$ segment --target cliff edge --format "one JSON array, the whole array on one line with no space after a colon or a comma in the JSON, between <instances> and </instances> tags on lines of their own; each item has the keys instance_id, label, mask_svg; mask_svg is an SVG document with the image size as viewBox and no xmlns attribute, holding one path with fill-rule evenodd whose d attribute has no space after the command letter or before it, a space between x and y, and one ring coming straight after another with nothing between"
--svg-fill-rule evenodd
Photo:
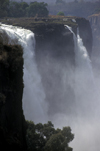
<instances>
[{"instance_id":1,"label":"cliff edge","mask_svg":"<svg viewBox=\"0 0 100 151\"><path fill-rule=\"evenodd\" d=\"M89 21L84 18L71 16L50 16L46 18L14 18L2 19L0 20L2 23L11 25L16 26L20 26L20 27L28 29L34 32L36 37L36 40L37 44L38 37L44 38L46 41L50 39L49 37L50 35L50 38L52 33L54 37L52 40L59 35L59 32L63 32L62 33L64 37L64 25L68 25L68 26L72 27L72 28L76 35L77 29L78 26L79 28L80 36L82 39L85 46L86 47L89 54L90 55L91 55L92 47L93 38L92 37L92 32L91 27ZM59 37L58 38L59 40ZM66 40L67 42L67 39Z\"/></svg>"},{"instance_id":2,"label":"cliff edge","mask_svg":"<svg viewBox=\"0 0 100 151\"><path fill-rule=\"evenodd\" d=\"M1 20L1 22L7 24L17 26L28 29L34 32L35 33L36 45L35 53L37 65L40 74L42 78L41 80L42 80L43 85L46 96L46 101L49 102L49 111L47 112L54 114L60 111L63 112L63 109L60 107L62 103L65 103L65 110L69 111L71 107L72 111L73 109L75 100L75 96L73 90L74 82L75 82L74 78L75 62L75 58L74 45L73 34L63 25L69 25L73 30L76 35L77 33L77 27L79 27L79 32L84 44L85 45L90 56L91 56L92 46L92 32L89 21L83 18L75 17L63 17L51 16L47 18L17 18L15 19L9 18L5 20ZM68 75L72 75L71 79L72 83L72 87L69 86L69 81L66 82L66 92L68 100L66 101L65 97L63 98L61 89L64 89L58 86L61 85L61 77L64 69L66 70L67 68L67 72L73 72ZM55 90L55 94L54 92L50 93L49 88L52 90ZM66 75L66 79L70 79L70 76L69 78L67 73ZM70 107L66 107L68 103ZM52 81L52 79L55 79L55 82ZM59 67L57 64L59 61ZM56 97L58 96L59 93L60 97ZM58 105L56 105L57 103L58 101ZM72 71L69 70L71 69ZM53 103L53 108L52 106Z\"/></svg>"},{"instance_id":3,"label":"cliff edge","mask_svg":"<svg viewBox=\"0 0 100 151\"><path fill-rule=\"evenodd\" d=\"M20 45L5 45L3 44L1 38L0 40L0 142L1 150L5 150L16 151L20 150L25 151L26 149L26 144L25 135L26 135L25 121L22 108L22 104L23 86L23 57L22 59L23 51Z\"/></svg>"}]
</instances>

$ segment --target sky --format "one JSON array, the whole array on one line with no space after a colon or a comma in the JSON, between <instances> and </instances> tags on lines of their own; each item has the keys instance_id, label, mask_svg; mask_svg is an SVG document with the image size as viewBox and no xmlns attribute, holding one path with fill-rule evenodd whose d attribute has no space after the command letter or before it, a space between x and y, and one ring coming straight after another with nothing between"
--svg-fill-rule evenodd
<instances>
[{"instance_id":1,"label":"sky","mask_svg":"<svg viewBox=\"0 0 100 151\"><path fill-rule=\"evenodd\" d=\"M57 0L22 0L22 1L29 2L35 1L40 2L53 3L57 2L55 1ZM62 1L68 2L75 1L73 0L64 0ZM94 2L99 0L83 0L85 1L89 1ZM21 0L10 0L12 1L16 1L20 2Z\"/></svg>"}]
</instances>

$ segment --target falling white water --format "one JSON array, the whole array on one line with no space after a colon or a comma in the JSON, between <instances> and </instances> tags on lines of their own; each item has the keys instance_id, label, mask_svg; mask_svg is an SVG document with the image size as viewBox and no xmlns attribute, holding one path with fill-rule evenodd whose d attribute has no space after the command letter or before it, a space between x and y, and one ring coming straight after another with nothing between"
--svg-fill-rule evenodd
<instances>
[{"instance_id":1,"label":"falling white water","mask_svg":"<svg viewBox=\"0 0 100 151\"><path fill-rule=\"evenodd\" d=\"M31 31L17 27L1 24L0 29L0 30L3 34L3 38L6 33L6 38L8 35L8 43L13 44L11 43L19 44L23 47L24 69L24 78L23 76L24 81L24 85L23 102L23 108L26 120L32 120L37 123L38 122L43 122L43 123L47 121L47 105L45 101L45 94L42 86L41 79L41 78L37 69L37 66L35 60L35 50L34 52L35 46L35 42L34 33L31 32Z\"/></svg>"},{"instance_id":2,"label":"falling white water","mask_svg":"<svg viewBox=\"0 0 100 151\"><path fill-rule=\"evenodd\" d=\"M50 103L56 108L57 104L62 110L66 110L66 104L68 105L67 108L69 108L70 98L71 97L67 98L68 96L66 88L66 85L71 85L71 89L73 86L73 76L75 73L75 84L73 89L75 89L76 104L71 111L73 112L72 116L69 115L70 109L68 111L66 115L66 111L53 115L52 120L53 124L57 127L70 126L72 131L75 135L74 139L70 145L74 151L93 151L100 150L99 142L100 138L100 122L99 118L100 116L99 107L100 103L97 102L97 97L94 93L95 89L91 63L86 49L83 44L82 40L79 35L79 33L77 34L77 38L70 27L66 26L73 34L75 49L75 72L72 71L70 67L71 66L67 67L67 63L63 62L64 65L56 61L54 62L52 58L48 58L52 61L49 61L50 64L45 64L46 69L50 68L50 69L54 68L55 75L59 75L62 77L53 76L53 79L51 74L47 77L47 81L51 80L51 87L47 85L49 96L54 95L54 98L58 98L60 103L56 100L55 107L53 101ZM31 31L16 27L4 25L0 25L0 32L4 32L8 35L9 39L8 43L16 43L20 44L23 48L24 52L24 86L25 84L23 99L23 104L24 112L26 119L35 121L36 122L47 122L48 119L47 114L48 107L45 101L45 95L43 87L42 88L41 78L39 74L35 60L35 55L34 51L35 47L35 42L34 35ZM57 87L58 89L57 94L55 89L53 89ZM49 72L47 69L45 73ZM64 102L62 101L64 97ZM45 58L44 61L45 63Z\"/></svg>"},{"instance_id":3,"label":"falling white water","mask_svg":"<svg viewBox=\"0 0 100 151\"><path fill-rule=\"evenodd\" d=\"M94 94L95 88L95 84L93 75L91 62L87 51L84 45L83 44L81 37L80 39L79 30L77 33L77 38L76 36L72 30L71 27L70 27L66 25L66 26L73 34L74 43L75 47L75 91L76 101L77 107L79 103L80 107L77 110L79 114L79 109L80 111L80 116L81 114L85 116L86 116L85 113L87 114L87 111L89 115L88 107L89 108L91 108L91 111L94 107L92 103L93 99L94 95L91 94ZM79 102L80 100L80 104ZM90 113L91 115L91 112Z\"/></svg>"},{"instance_id":4,"label":"falling white water","mask_svg":"<svg viewBox=\"0 0 100 151\"><path fill-rule=\"evenodd\" d=\"M99 114L100 116L99 108L97 98L98 100L97 95L95 92L95 88L93 74L92 69L91 62L89 58L88 53L86 49L83 44L82 40L79 35L79 33L77 33L77 37L69 26L64 26L67 28L73 33L73 36L75 48L75 89L76 105L74 109L73 107L73 111L76 107L76 114L71 116L67 116L69 115L59 113L59 114L54 116L54 123L56 127L64 127L62 126L67 125L71 126L72 130L72 131L75 135L75 137L73 141L71 142L70 146L72 146L73 150L76 151L91 151L100 150L100 148L98 140L100 140L100 121L98 117Z\"/></svg>"}]
</instances>

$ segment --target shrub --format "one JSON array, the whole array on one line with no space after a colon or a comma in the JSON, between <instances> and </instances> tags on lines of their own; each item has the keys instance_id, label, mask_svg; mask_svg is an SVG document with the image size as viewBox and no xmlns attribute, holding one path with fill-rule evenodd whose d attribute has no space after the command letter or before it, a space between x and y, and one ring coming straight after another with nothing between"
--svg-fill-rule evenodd
<instances>
[{"instance_id":1,"label":"shrub","mask_svg":"<svg viewBox=\"0 0 100 151\"><path fill-rule=\"evenodd\" d=\"M57 15L64 16L64 13L62 12L58 12Z\"/></svg>"}]
</instances>

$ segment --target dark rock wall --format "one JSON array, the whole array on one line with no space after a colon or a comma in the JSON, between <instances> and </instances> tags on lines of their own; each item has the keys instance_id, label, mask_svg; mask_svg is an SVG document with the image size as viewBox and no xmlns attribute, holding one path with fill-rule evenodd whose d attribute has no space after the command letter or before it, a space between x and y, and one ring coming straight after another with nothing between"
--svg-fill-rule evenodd
<instances>
[{"instance_id":1,"label":"dark rock wall","mask_svg":"<svg viewBox=\"0 0 100 151\"><path fill-rule=\"evenodd\" d=\"M53 115L57 113L61 113L66 112L67 114L71 113L71 110L74 114L73 110L75 107L75 100L74 87L75 79L74 81L75 59L74 47L73 34L67 29L65 29L64 24L41 24L43 25L39 26L35 29L32 31L35 33L36 45L36 59L39 71L41 75L45 93L46 95L46 101L48 102L49 106L49 112L50 116L51 114ZM81 18L76 18L76 23L78 24L79 28L80 35L83 40L83 42L87 49L90 56L91 56L92 46L92 33L91 28L89 23L90 22L85 19ZM77 28L72 26L74 30L75 34L77 32ZM65 78L65 82L64 83L62 82L64 78Z\"/></svg>"},{"instance_id":2,"label":"dark rock wall","mask_svg":"<svg viewBox=\"0 0 100 151\"><path fill-rule=\"evenodd\" d=\"M100 80L98 79L100 79L99 74L100 76L100 12L99 14L95 14L91 16L88 17L89 20L91 25L93 37L93 43L92 58L92 64L94 73L96 86L99 88L100 84Z\"/></svg>"},{"instance_id":3,"label":"dark rock wall","mask_svg":"<svg viewBox=\"0 0 100 151\"><path fill-rule=\"evenodd\" d=\"M74 104L75 98L73 91L73 89L68 83L68 81L65 81L66 87L66 92L64 92L64 87L63 81L64 71L68 70L69 73L70 71L70 67L73 72L73 76L74 75L75 57L74 51L74 47L73 34L67 29L65 29L64 25L54 24L53 25L47 24L49 25L44 25L39 27L39 30L35 31L36 47L36 59L39 71L41 75L44 89L46 96L46 101L48 102L49 106L49 112L48 110L49 115L53 115L60 112L61 113L63 113L63 111L69 112L70 108L72 108L73 105L71 104ZM66 80L68 80L70 74L66 73L68 74L64 73L66 74ZM74 83L74 79L75 78L70 79L73 81L72 83ZM62 105L65 104L65 106Z\"/></svg>"},{"instance_id":4,"label":"dark rock wall","mask_svg":"<svg viewBox=\"0 0 100 151\"><path fill-rule=\"evenodd\" d=\"M88 17L89 20L91 25L93 36L93 45L94 47L98 47L100 42L100 14L95 14L93 15Z\"/></svg>"},{"instance_id":5,"label":"dark rock wall","mask_svg":"<svg viewBox=\"0 0 100 151\"><path fill-rule=\"evenodd\" d=\"M30 27L35 34L36 42L36 48L35 52L38 69L41 75L45 93L46 95L46 100L49 104L49 109L48 113L53 115L56 113L66 111L66 114L70 112L74 109L75 105L74 83L75 55L74 50L74 46L73 35L69 30L65 29L64 24L48 23L44 23L33 28ZM1 148L13 150L17 151L19 149L26 151L25 130L25 122L23 114L22 105L23 83L23 69L22 48L19 46L11 46L5 45L3 46L0 42L0 142ZM79 32L84 44L87 48L89 55L91 55L92 41L92 34L89 22L87 20L80 18L76 19L77 23L79 27ZM74 31L76 34L76 27L75 25ZM65 92L62 90L66 90ZM65 81L62 80L65 79Z\"/></svg>"},{"instance_id":6,"label":"dark rock wall","mask_svg":"<svg viewBox=\"0 0 100 151\"><path fill-rule=\"evenodd\" d=\"M15 46L7 45L3 45L1 42L0 44L0 143L1 149L18 151L19 149L24 150L26 150L25 131L25 122L23 114L22 105L23 83L23 60L22 56L23 54L22 49L21 47L16 45Z\"/></svg>"},{"instance_id":7,"label":"dark rock wall","mask_svg":"<svg viewBox=\"0 0 100 151\"><path fill-rule=\"evenodd\" d=\"M69 60L72 59L73 61L72 65L74 62L74 55L71 54L74 54L74 45L73 36L68 29L65 29L64 25L50 24L52 25L48 24L47 25L43 25L39 27L39 30L35 31L36 47L36 55L38 58L39 54L44 53L50 54L51 56L55 58L62 59L62 57Z\"/></svg>"},{"instance_id":8,"label":"dark rock wall","mask_svg":"<svg viewBox=\"0 0 100 151\"><path fill-rule=\"evenodd\" d=\"M91 58L92 48L93 42L92 31L89 21L84 18L76 18L77 25L78 23L80 37L82 38L84 46L86 47L89 55Z\"/></svg>"}]
</instances>

